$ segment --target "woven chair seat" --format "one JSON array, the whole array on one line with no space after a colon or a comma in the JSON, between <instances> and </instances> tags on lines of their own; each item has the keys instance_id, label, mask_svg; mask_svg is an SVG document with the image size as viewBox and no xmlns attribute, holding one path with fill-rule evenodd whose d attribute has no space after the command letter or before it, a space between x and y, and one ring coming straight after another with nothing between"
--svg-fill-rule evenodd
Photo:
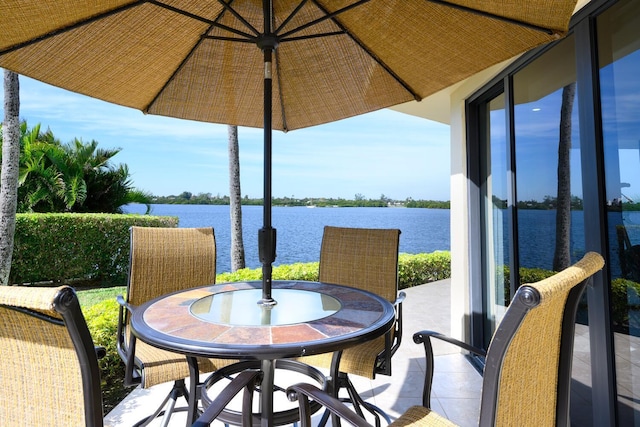
<instances>
[{"instance_id":1,"label":"woven chair seat","mask_svg":"<svg viewBox=\"0 0 640 427\"><path fill-rule=\"evenodd\" d=\"M447 427L458 426L446 418L423 406L414 406L411 407L397 419L388 426L391 427L425 426L433 427Z\"/></svg>"},{"instance_id":2,"label":"woven chair seat","mask_svg":"<svg viewBox=\"0 0 640 427\"><path fill-rule=\"evenodd\" d=\"M319 269L319 280L326 283L349 286L368 291L396 305L396 322L387 335L339 352L302 357L297 360L315 367L329 369L330 389L334 397L338 396L341 389L346 389L355 407L361 407L372 413L377 419L381 416L389 421L388 415L374 405L363 400L348 377L350 373L374 380L376 374L391 375L391 357L400 345L402 325L401 304L404 294L398 294L398 256L400 229L374 229L325 226L321 246ZM324 425L327 419L323 417L319 425ZM331 362L339 356L339 364Z\"/></svg>"},{"instance_id":3,"label":"woven chair seat","mask_svg":"<svg viewBox=\"0 0 640 427\"><path fill-rule=\"evenodd\" d=\"M340 371L364 377L370 379L374 379L376 359L375 356L385 350L385 338L384 336L344 350L343 349L340 364ZM297 359L304 363L321 368L330 369L333 357L333 353L318 354Z\"/></svg>"},{"instance_id":4,"label":"woven chair seat","mask_svg":"<svg viewBox=\"0 0 640 427\"><path fill-rule=\"evenodd\" d=\"M158 348L147 344L137 339L136 346L136 356L141 361L140 365L143 375L141 383L142 388L149 388L162 383L173 381L177 378L186 378L190 375L188 364L186 361L185 355L164 350ZM197 358L198 362L198 367L201 373L208 373L237 362L236 360Z\"/></svg>"}]
</instances>

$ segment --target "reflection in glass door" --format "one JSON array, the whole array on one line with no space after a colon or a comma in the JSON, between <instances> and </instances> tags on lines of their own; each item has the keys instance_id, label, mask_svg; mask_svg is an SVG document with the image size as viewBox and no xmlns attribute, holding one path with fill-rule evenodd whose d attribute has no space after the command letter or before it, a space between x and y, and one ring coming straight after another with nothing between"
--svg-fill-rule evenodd
<instances>
[{"instance_id":1,"label":"reflection in glass door","mask_svg":"<svg viewBox=\"0 0 640 427\"><path fill-rule=\"evenodd\" d=\"M640 404L636 398L640 395L640 358L637 353L640 346L640 81L637 74L640 69L640 4L631 1L618 3L597 18L598 48L606 190L608 230L611 282L612 318L614 337L619 425L640 425Z\"/></svg>"},{"instance_id":2,"label":"reflection in glass door","mask_svg":"<svg viewBox=\"0 0 640 427\"><path fill-rule=\"evenodd\" d=\"M505 104L505 97L503 93L485 103L482 108L485 118L480 124L486 142L482 146L485 151L482 155L481 176L485 178L481 192L481 199L484 230L483 251L485 258L485 273L483 295L484 303L483 330L485 347L503 316L509 301L508 281L504 271L508 271L509 260L508 239L510 234L508 230L509 223L507 206L508 196L508 168Z\"/></svg>"}]
</instances>

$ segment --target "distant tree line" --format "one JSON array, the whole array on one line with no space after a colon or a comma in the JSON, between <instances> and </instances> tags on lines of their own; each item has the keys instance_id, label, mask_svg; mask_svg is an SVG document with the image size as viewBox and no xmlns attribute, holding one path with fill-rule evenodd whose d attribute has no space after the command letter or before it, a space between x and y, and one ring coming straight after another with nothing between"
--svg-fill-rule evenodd
<instances>
[{"instance_id":1,"label":"distant tree line","mask_svg":"<svg viewBox=\"0 0 640 427\"><path fill-rule=\"evenodd\" d=\"M450 205L449 201L415 200L408 198L405 200L394 200L387 197L383 194L377 199L367 199L364 195L357 193L353 199L335 198L315 198L277 197L273 198L272 203L275 206L290 206L327 207L401 207L420 208L449 209ZM211 205L229 205L229 196L225 195L213 195L210 193L203 193L195 194L185 191L178 195L162 196L152 196L152 202L159 204L188 204ZM263 205L263 198L250 198L245 195L242 200L242 205Z\"/></svg>"},{"instance_id":2,"label":"distant tree line","mask_svg":"<svg viewBox=\"0 0 640 427\"><path fill-rule=\"evenodd\" d=\"M542 201L533 200L517 201L517 209L542 210L555 210L557 206L557 199L554 197L546 195ZM618 211L622 210L627 211L640 211L640 203L629 201L623 202L619 199L611 201L608 205L608 210L613 211ZM583 210L583 200L576 196L571 196L571 210ZM507 200L493 196L493 205L500 209L507 209Z\"/></svg>"},{"instance_id":3,"label":"distant tree line","mask_svg":"<svg viewBox=\"0 0 640 427\"><path fill-rule=\"evenodd\" d=\"M450 201L420 200L407 200L404 207L415 208L420 208L441 209L450 209Z\"/></svg>"},{"instance_id":4,"label":"distant tree line","mask_svg":"<svg viewBox=\"0 0 640 427\"><path fill-rule=\"evenodd\" d=\"M552 210L556 209L557 205L557 199L558 198L546 195L542 201L533 200L519 201L516 206L520 209L547 210ZM582 199L576 196L571 196L571 210L583 210L583 203Z\"/></svg>"}]
</instances>

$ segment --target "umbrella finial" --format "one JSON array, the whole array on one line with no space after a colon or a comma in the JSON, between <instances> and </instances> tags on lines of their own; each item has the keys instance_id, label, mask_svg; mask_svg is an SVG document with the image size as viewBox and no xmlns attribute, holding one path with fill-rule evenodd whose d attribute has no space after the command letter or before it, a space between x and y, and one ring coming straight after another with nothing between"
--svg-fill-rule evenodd
<instances>
[{"instance_id":1,"label":"umbrella finial","mask_svg":"<svg viewBox=\"0 0 640 427\"><path fill-rule=\"evenodd\" d=\"M258 47L262 50L269 49L272 51L276 49L279 43L278 37L274 34L261 34L257 39L256 43Z\"/></svg>"}]
</instances>

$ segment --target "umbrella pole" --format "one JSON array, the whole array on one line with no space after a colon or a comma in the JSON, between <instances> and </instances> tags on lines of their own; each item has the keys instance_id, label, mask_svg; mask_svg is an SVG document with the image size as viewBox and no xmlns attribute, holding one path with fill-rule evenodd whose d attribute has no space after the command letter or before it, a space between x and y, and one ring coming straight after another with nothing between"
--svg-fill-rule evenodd
<instances>
[{"instance_id":1,"label":"umbrella pole","mask_svg":"<svg viewBox=\"0 0 640 427\"><path fill-rule=\"evenodd\" d=\"M265 35L259 44L264 54L264 173L263 227L259 231L258 241L259 247L259 257L262 264L262 298L258 303L262 305L275 305L276 301L272 297L272 265L276 256L276 231L272 226L271 220L272 202L272 54L276 44L270 33L271 11L270 2L265 1Z\"/></svg>"}]
</instances>

